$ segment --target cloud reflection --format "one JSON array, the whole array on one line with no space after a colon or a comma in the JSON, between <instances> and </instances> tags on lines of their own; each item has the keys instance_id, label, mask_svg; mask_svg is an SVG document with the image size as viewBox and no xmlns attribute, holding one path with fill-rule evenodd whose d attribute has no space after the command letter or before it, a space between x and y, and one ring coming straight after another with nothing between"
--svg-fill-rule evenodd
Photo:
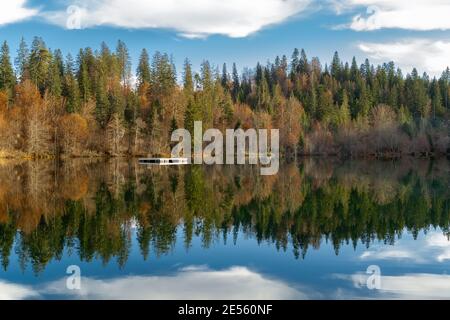
<instances>
[{"instance_id":1,"label":"cloud reflection","mask_svg":"<svg viewBox=\"0 0 450 320\"><path fill-rule=\"evenodd\" d=\"M35 291L32 287L20 284L16 284L4 281L0 281L0 300L17 300L32 299L39 298L39 293Z\"/></svg>"},{"instance_id":2,"label":"cloud reflection","mask_svg":"<svg viewBox=\"0 0 450 320\"><path fill-rule=\"evenodd\" d=\"M97 279L86 277L82 277L81 290L67 290L65 278L41 285L36 290L16 285L8 285L15 290L5 290L0 286L0 292L10 292L9 299L22 299L54 296L72 299L87 299L98 300L102 299L125 300L129 299L150 300L168 300L187 299L194 300L201 299L218 300L222 299L231 300L251 299L260 300L268 300L272 299L279 300L306 299L311 297L299 289L279 280L269 278L245 267L233 267L223 270L212 270L206 267L190 267L181 269L172 275L154 276L130 276L107 279Z\"/></svg>"},{"instance_id":3,"label":"cloud reflection","mask_svg":"<svg viewBox=\"0 0 450 320\"><path fill-rule=\"evenodd\" d=\"M421 264L430 263L434 261L443 262L450 259L450 241L446 235L439 231L435 231L419 237L417 240L411 241L408 239L399 239L395 245L396 246L379 245L375 245L369 250L364 251L359 257L361 260L374 261L380 261L384 260L389 261L396 261L409 260L415 263Z\"/></svg>"},{"instance_id":4,"label":"cloud reflection","mask_svg":"<svg viewBox=\"0 0 450 320\"><path fill-rule=\"evenodd\" d=\"M412 274L413 273L395 276L381 276L381 288L378 290L374 290L375 295L380 296L384 299L450 299L450 275L442 274L434 274L424 273ZM367 275L358 274L347 276L340 276L341 279L346 279L352 282L355 288L360 289L367 289L366 285Z\"/></svg>"}]
</instances>

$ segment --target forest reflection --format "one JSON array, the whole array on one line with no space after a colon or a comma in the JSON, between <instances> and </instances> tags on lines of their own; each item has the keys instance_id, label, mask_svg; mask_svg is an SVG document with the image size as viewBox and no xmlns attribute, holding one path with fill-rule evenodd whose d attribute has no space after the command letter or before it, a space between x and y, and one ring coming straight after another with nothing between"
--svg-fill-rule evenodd
<instances>
[{"instance_id":1,"label":"forest reflection","mask_svg":"<svg viewBox=\"0 0 450 320\"><path fill-rule=\"evenodd\" d=\"M323 161L310 159L297 163L284 163L277 176L260 176L256 166L217 166L147 167L118 159L105 162L73 160L56 164L52 161L4 162L0 164L0 257L3 268L7 271L14 250L23 269L30 265L35 273L41 273L51 260L61 260L66 251L84 261L100 260L107 264L113 259L122 267L126 265L136 229L136 240L143 258L156 257L172 251L177 240L183 242L188 251L195 236L200 238L205 249L216 241L236 241L242 232L251 241L268 242L278 250L293 251L294 258L304 258L309 248L318 249L324 241L332 242L337 255L343 245L368 246L379 240L392 245L405 229L416 236L420 231L438 227L449 235L450 209L450 164L447 160L431 161L409 159L400 161Z\"/></svg>"}]
</instances>

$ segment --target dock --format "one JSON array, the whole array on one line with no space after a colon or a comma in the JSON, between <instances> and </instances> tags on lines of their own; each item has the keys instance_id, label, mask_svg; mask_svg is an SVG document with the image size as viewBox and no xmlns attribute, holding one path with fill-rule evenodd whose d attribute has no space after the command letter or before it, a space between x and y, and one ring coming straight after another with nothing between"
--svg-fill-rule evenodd
<instances>
[{"instance_id":1,"label":"dock","mask_svg":"<svg viewBox=\"0 0 450 320\"><path fill-rule=\"evenodd\" d=\"M158 165L162 166L179 165L186 165L189 163L187 158L143 158L139 159L139 164L144 165Z\"/></svg>"}]
</instances>

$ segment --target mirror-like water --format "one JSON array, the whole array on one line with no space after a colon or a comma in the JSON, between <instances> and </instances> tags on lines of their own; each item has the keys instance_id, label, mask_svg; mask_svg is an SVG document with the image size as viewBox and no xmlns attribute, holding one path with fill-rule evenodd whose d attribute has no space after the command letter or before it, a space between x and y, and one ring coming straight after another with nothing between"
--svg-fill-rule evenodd
<instances>
[{"instance_id":1,"label":"mirror-like water","mask_svg":"<svg viewBox=\"0 0 450 320\"><path fill-rule=\"evenodd\" d=\"M277 176L260 176L258 168L250 166L217 166L147 167L126 161L92 162L76 160L55 164L51 161L0 163L0 298L37 299L53 298L86 299L110 298L165 299L312 299L367 298L450 298L449 264L450 260L450 163L444 160L432 162L412 159L393 162L363 161L332 161L306 160L300 163L282 164ZM66 269L72 265L79 266L81 273L80 290L68 290ZM367 268L381 272L373 291L367 281L372 280L366 272Z\"/></svg>"}]
</instances>

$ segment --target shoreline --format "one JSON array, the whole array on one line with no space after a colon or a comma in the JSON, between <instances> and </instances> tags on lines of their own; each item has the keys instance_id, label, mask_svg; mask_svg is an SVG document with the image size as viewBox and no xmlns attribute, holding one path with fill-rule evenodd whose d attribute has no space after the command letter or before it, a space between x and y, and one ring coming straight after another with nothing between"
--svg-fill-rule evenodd
<instances>
[{"instance_id":1,"label":"shoreline","mask_svg":"<svg viewBox=\"0 0 450 320\"><path fill-rule=\"evenodd\" d=\"M288 155L285 154L280 156L280 160L286 160L290 161L298 159L311 159L315 158L320 159L324 159L329 158L347 160L395 160L404 158L423 159L430 159L428 160L446 158L450 160L450 153L445 154L439 153L438 154L431 152L423 152L419 153L410 153L406 154L398 153L393 154L393 153L386 154L380 153L372 153L364 155L347 155L336 153L329 154L309 153L302 153L295 155L290 154ZM169 157L171 156L159 155L130 155L126 154L118 155L109 155L105 154L91 155L61 155L57 156L53 155L6 155L0 154L0 160L18 160L27 161L50 160L75 160L79 159L94 160L125 159L138 159L144 157L157 157L162 158Z\"/></svg>"}]
</instances>

